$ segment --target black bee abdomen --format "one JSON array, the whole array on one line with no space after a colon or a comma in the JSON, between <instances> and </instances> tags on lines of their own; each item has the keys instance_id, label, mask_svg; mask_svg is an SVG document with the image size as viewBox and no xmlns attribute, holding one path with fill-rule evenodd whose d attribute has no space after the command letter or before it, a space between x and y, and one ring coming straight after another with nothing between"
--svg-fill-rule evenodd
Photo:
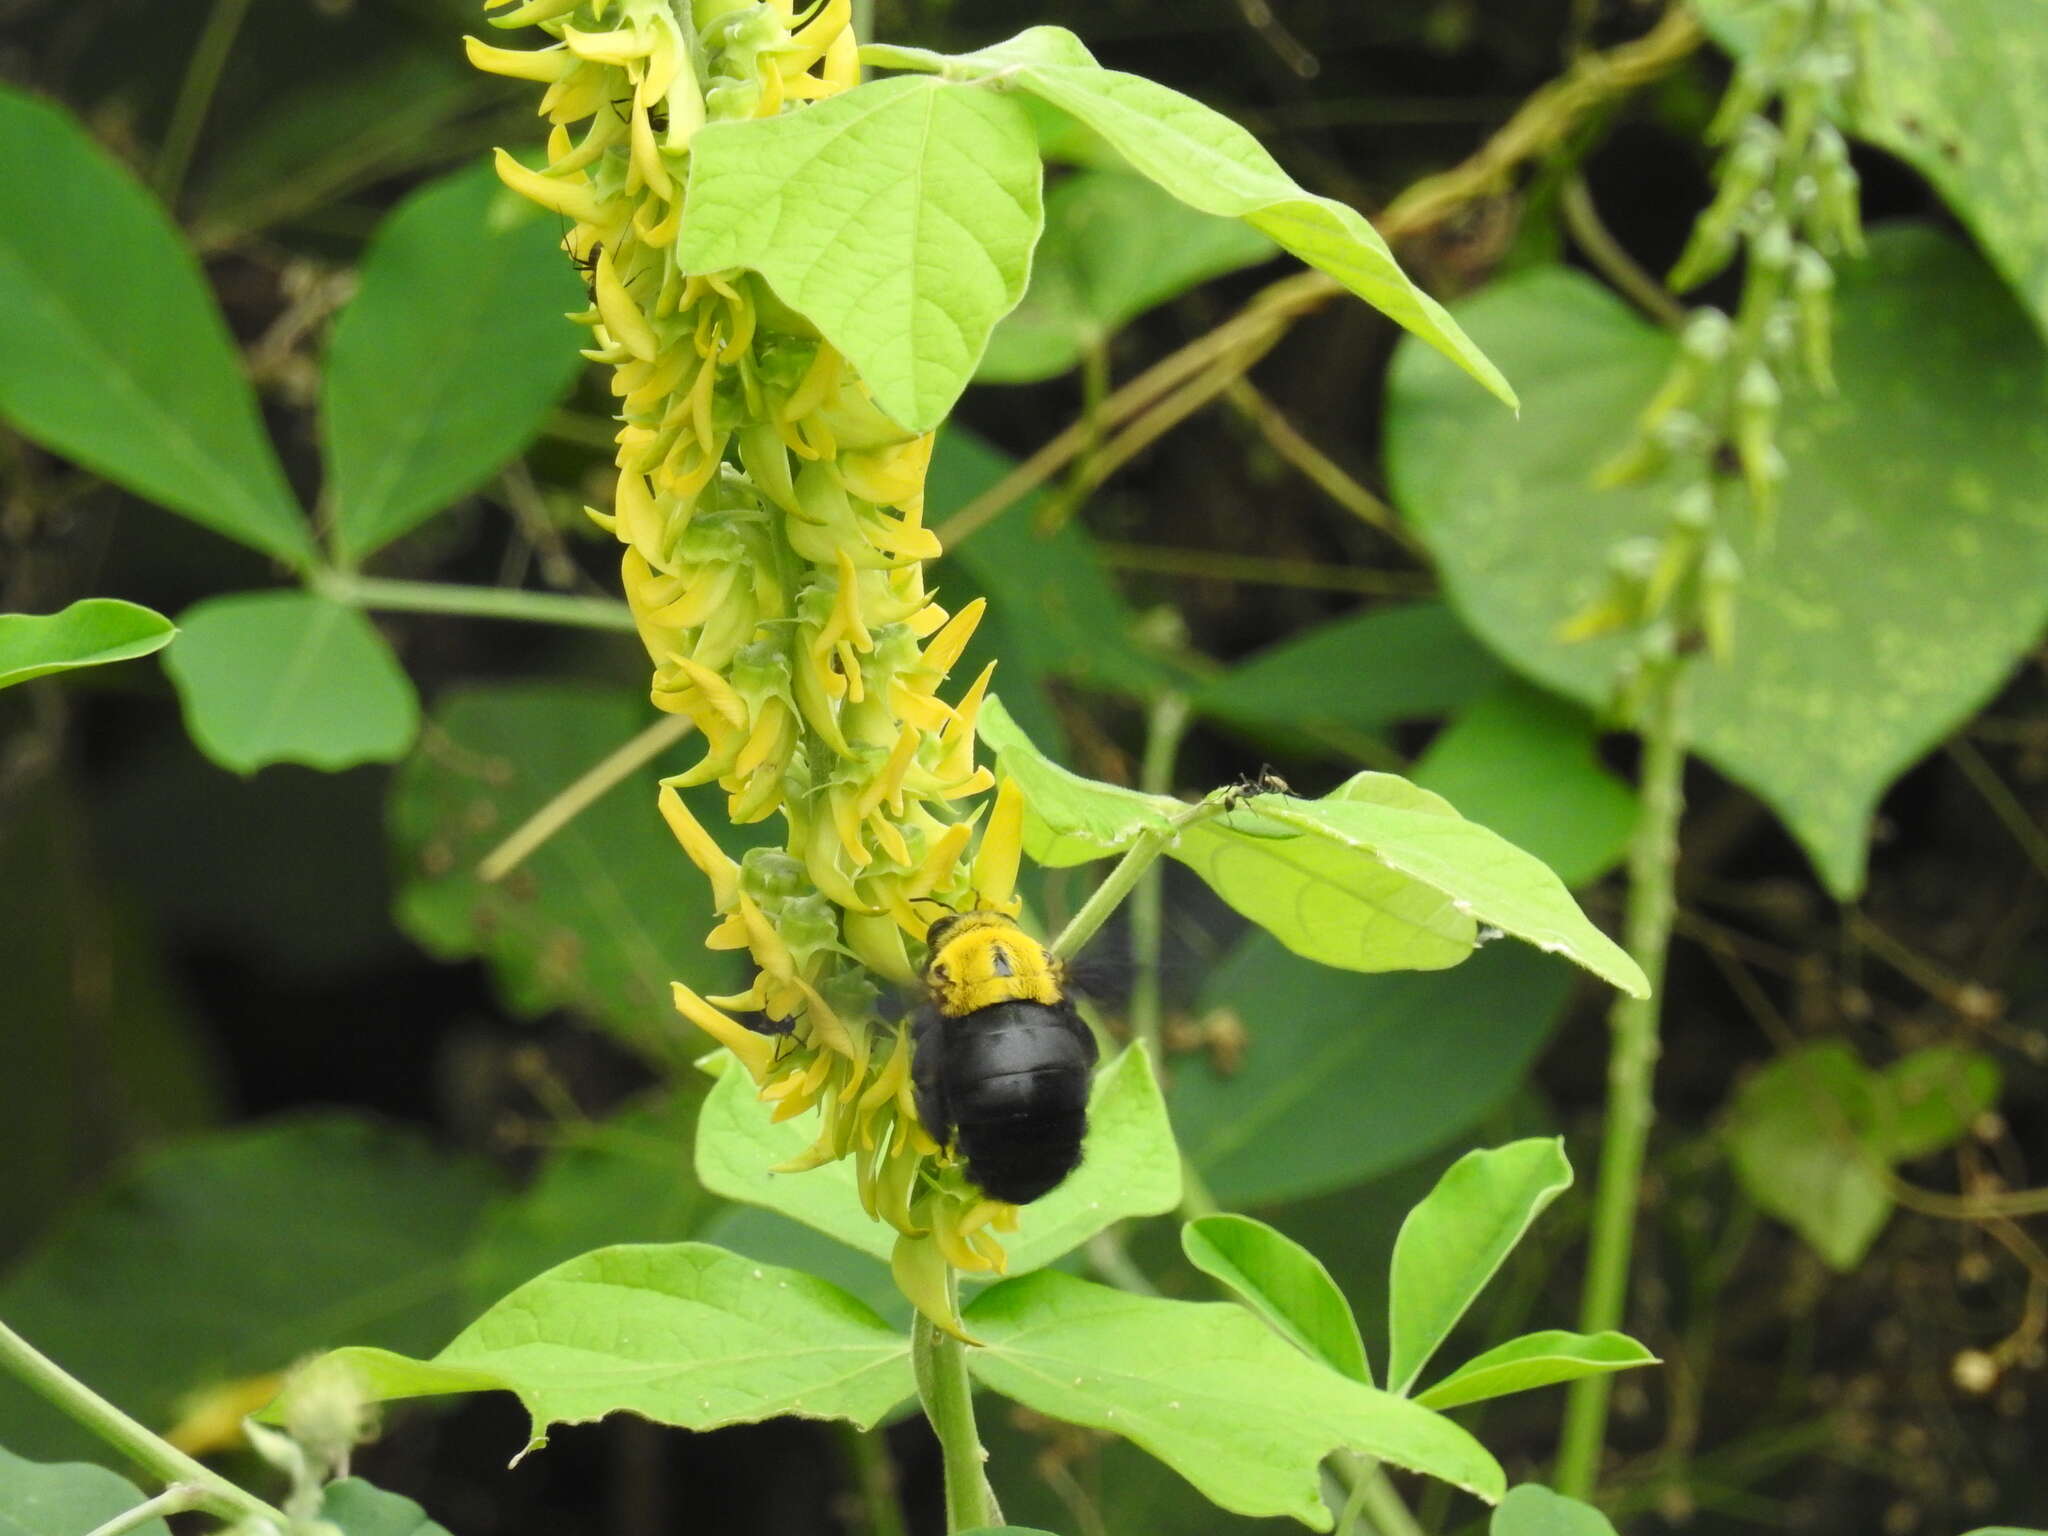
<instances>
[{"instance_id":1,"label":"black bee abdomen","mask_svg":"<svg viewBox=\"0 0 2048 1536\"><path fill-rule=\"evenodd\" d=\"M1090 1074L1097 1055L1094 1039L1070 1006L1009 1001L953 1019L934 1019L916 1043L921 1054L938 1045L937 1058L920 1073L920 1109L928 1118L937 1113L954 1133L970 1179L992 1197L1021 1205L1038 1198L1060 1183L1080 1163Z\"/></svg>"}]
</instances>

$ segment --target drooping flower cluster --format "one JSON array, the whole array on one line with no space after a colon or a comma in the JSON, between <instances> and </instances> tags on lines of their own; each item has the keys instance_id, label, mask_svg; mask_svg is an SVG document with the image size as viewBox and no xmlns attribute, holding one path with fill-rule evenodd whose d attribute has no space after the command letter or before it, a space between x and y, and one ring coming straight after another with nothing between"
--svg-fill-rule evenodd
<instances>
[{"instance_id":1,"label":"drooping flower cluster","mask_svg":"<svg viewBox=\"0 0 2048 1536\"><path fill-rule=\"evenodd\" d=\"M902 987L916 984L909 946L941 909L1013 907L1021 805L1006 785L970 863L970 845L993 778L973 757L986 670L951 704L938 695L983 611L979 600L951 615L928 595L921 564L940 552L921 515L932 441L889 420L847 361L751 271L685 273L677 260L690 140L706 122L771 116L855 85L859 74L847 0L825 0L800 20L788 0L697 0L691 39L666 0L531 0L493 18L498 27L538 26L555 40L534 52L469 44L478 68L547 84L540 110L550 125L545 168L533 170L498 152L505 183L573 223L565 244L589 280L590 357L611 367L620 423L613 509L592 515L621 539L624 589L652 662L655 705L693 720L706 746L702 761L661 789L661 813L711 885L721 920L708 943L751 953L756 979L739 995L705 998L677 984L679 1010L732 1051L781 1119L819 1107L822 1133L792 1170L853 1155L866 1208L899 1229L898 1273L913 1292L944 1269L999 1270L1003 1253L988 1229L1014 1227L1015 1209L979 1197L915 1118L906 1031L878 1024L876 975ZM711 782L726 791L733 824L783 818L786 838L734 860L690 812L677 789Z\"/></svg>"}]
</instances>

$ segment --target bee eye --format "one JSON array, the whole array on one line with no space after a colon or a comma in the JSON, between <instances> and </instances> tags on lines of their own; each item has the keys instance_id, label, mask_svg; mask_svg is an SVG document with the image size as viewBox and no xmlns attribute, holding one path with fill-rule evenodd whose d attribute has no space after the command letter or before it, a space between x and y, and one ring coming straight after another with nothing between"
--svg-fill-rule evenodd
<instances>
[{"instance_id":1,"label":"bee eye","mask_svg":"<svg viewBox=\"0 0 2048 1536\"><path fill-rule=\"evenodd\" d=\"M943 982L949 979L950 973L947 967L942 964L936 964L931 967L930 974L934 980Z\"/></svg>"}]
</instances>

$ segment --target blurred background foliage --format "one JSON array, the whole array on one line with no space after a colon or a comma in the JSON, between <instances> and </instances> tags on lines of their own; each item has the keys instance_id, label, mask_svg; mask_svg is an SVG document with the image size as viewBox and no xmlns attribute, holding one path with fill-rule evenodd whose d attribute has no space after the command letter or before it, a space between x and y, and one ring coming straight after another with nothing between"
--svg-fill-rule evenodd
<instances>
[{"instance_id":1,"label":"blurred background foliage","mask_svg":"<svg viewBox=\"0 0 2048 1536\"><path fill-rule=\"evenodd\" d=\"M899 1312L882 1266L807 1229L701 1191L689 1168L700 1043L664 1005L671 977L723 991L702 882L657 824L643 767L500 879L477 864L563 787L650 726L639 645L617 626L612 555L579 509L606 501L610 405L556 315L579 299L549 219L511 211L479 157L538 140L522 87L468 70L458 41L479 19L454 0L0 0L0 213L0 473L0 611L43 613L98 594L149 604L183 627L165 655L0 694L0 1316L143 1419L208 1449L301 1353L346 1342L428 1352L508 1287L593 1245L697 1236L820 1272ZM2048 1163L2048 706L2039 636L2048 593L2047 46L2021 0L1898 3L1855 152L1874 249L1837 292L1836 396L1789 406L1778 538L1749 550L1736 657L1703 683L1632 1327L1668 1364L1620 1382L1609 1502L1624 1531L1951 1533L2048 1509L2040 1443L2048 1264L2022 1198ZM1191 417L1098 435L1083 408L1231 315L1282 271L1260 238L1165 202L1059 119L1041 124L1059 169L1033 285L941 445L929 493L947 599L991 598L975 647L1021 725L1088 774L1133 783L1163 694L1193 710L1173 788L1271 770L1314 795L1362 766L1403 771L1552 863L1610 923L1634 806L1632 740L1601 722L1612 654L1555 638L1649 503L1589 486L1662 372L1670 339L1637 308L1711 194L1701 133L1750 27L1741 4L1714 4L1714 43L1668 47L1628 90L1586 93L1530 160L1409 222L1399 250L1522 391L1519 424L1360 305L1315 308ZM1596 989L1551 956L1497 945L1454 972L1376 978L1312 967L1168 878L1169 1102L1184 1148L1223 1204L1263 1215L1325 1257L1364 1319L1381 1315L1398 1217L1465 1147L1559 1129L1590 1168L1607 1054ZM880 1L877 33L951 52L1045 20L1245 121L1302 183L1371 211L1483 146L1532 91L1659 19L1629 0ZM688 1436L625 1420L574 1429L507 1474L524 1428L514 1403L407 1412L357 1465L462 1533L863 1530L843 1441L809 1423ZM1239 1530L1166 1470L1122 1443L1002 1408L985 1427L1010 1518L1076 1534ZM1474 1350L1573 1307L1584 1188L1524 1245L1468 1340ZM1516 1474L1540 1475L1553 1449L1555 1396L1465 1411ZM393 580L556 593L559 626L460 615ZM38 1403L0 1383L0 1444L37 1459L98 1453ZM1079 460L989 521L990 487L1079 418ZM935 1528L935 1451L915 1421L890 1436L915 1528ZM310 545L294 497L361 569L315 593L278 585ZM1168 1295L1210 1294L1159 1223L1134 1252ZM106 374L74 399L37 395L49 335ZM1083 891L1058 871L1035 894L1055 924ZM173 442L180 409L211 424L195 457Z\"/></svg>"}]
</instances>

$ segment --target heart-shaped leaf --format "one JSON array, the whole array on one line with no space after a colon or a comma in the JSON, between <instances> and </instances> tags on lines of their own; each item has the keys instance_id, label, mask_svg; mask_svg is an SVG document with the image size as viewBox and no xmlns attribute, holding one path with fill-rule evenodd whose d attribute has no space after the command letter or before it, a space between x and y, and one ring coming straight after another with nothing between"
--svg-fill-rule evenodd
<instances>
[{"instance_id":1,"label":"heart-shaped leaf","mask_svg":"<svg viewBox=\"0 0 2048 1536\"><path fill-rule=\"evenodd\" d=\"M1599 1510L1537 1484L1524 1484L1510 1490L1494 1511L1489 1528L1489 1536L1615 1536L1614 1527Z\"/></svg>"},{"instance_id":2,"label":"heart-shaped leaf","mask_svg":"<svg viewBox=\"0 0 2048 1536\"><path fill-rule=\"evenodd\" d=\"M984 87L906 76L864 85L783 116L708 124L693 138L678 261L691 273L750 267L856 365L883 410L912 431L936 428L972 377L994 325L1022 296L1042 220L1041 170L1030 122L1016 102Z\"/></svg>"},{"instance_id":3,"label":"heart-shaped leaf","mask_svg":"<svg viewBox=\"0 0 2048 1536\"><path fill-rule=\"evenodd\" d=\"M1444 1417L1345 1377L1309 1359L1237 1305L1172 1301L1117 1291L1049 1270L993 1286L966 1309L967 1326L982 1344L967 1355L971 1373L993 1389L1051 1417L1125 1436L1172 1467L1221 1507L1249 1515L1289 1515L1321 1531L1333 1523L1319 1491L1315 1467L1333 1449L1348 1448L1443 1479L1488 1500L1498 1498L1505 1482L1497 1463L1468 1433Z\"/></svg>"},{"instance_id":4,"label":"heart-shaped leaf","mask_svg":"<svg viewBox=\"0 0 2048 1536\"><path fill-rule=\"evenodd\" d=\"M1743 565L1732 657L1691 669L1688 708L1699 753L1767 800L1807 849L1832 891L1847 898L1862 887L1869 817L1888 785L1996 690L2048 620L2048 349L1996 279L1965 248L1925 228L1878 231L1867 262L1844 271L1836 298L1838 398L1788 398L1777 440L1789 464L1772 539L1737 532ZM1515 424L1470 399L1457 376L1424 348L1404 347L1392 373L1387 434L1390 474L1399 502L1436 555L1453 604L1500 657L1545 685L1597 708L1609 698L1622 641L1561 642L1559 627L1601 595L1610 551L1622 540L1663 530L1670 508L1654 490L1595 490L1591 476L1625 446L1676 345L1583 275L1553 268L1500 281L1459 310L1476 335L1522 382L1527 404Z\"/></svg>"}]
</instances>

